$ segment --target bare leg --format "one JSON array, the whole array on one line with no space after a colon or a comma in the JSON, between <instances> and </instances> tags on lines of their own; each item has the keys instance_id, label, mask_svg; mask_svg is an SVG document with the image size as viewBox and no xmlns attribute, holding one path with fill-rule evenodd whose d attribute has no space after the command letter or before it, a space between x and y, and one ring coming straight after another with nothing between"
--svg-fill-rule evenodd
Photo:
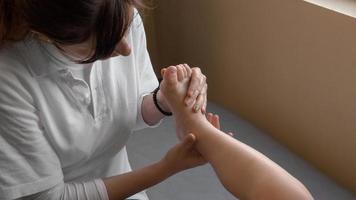
<instances>
[{"instance_id":1,"label":"bare leg","mask_svg":"<svg viewBox=\"0 0 356 200\"><path fill-rule=\"evenodd\" d=\"M200 113L193 113L190 108L184 106L184 99L187 89L189 78L179 68L169 67L164 74L162 86L162 93L165 97L174 115L176 123L178 134L182 136L189 133L193 133L197 139L196 148L213 167L218 177L227 190L240 199L271 199L276 200L283 199L296 200L313 199L310 194L300 182L272 161L252 148L236 140L217 129L209 123L205 116Z\"/></svg>"}]
</instances>

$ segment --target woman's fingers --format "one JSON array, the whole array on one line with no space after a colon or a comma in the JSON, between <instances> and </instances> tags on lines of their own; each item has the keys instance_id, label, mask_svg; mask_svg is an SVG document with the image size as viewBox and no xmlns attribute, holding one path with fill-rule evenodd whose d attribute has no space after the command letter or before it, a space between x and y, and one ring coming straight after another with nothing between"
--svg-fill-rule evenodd
<instances>
[{"instance_id":1,"label":"woman's fingers","mask_svg":"<svg viewBox=\"0 0 356 200\"><path fill-rule=\"evenodd\" d=\"M185 66L183 65L185 64L181 64L178 66L180 66L184 74L185 79L187 76L188 78L188 72Z\"/></svg>"},{"instance_id":2,"label":"woman's fingers","mask_svg":"<svg viewBox=\"0 0 356 200\"><path fill-rule=\"evenodd\" d=\"M201 111L203 115L204 113L205 115L206 110L207 100L207 84L205 84L203 90L202 88L201 92L197 98L193 108L194 108L195 113L196 112Z\"/></svg>"},{"instance_id":3,"label":"woman's fingers","mask_svg":"<svg viewBox=\"0 0 356 200\"><path fill-rule=\"evenodd\" d=\"M221 128L220 124L220 120L218 115L215 114L215 115L212 113L208 113L206 117L207 117L207 119L215 128L219 129Z\"/></svg>"},{"instance_id":4,"label":"woman's fingers","mask_svg":"<svg viewBox=\"0 0 356 200\"><path fill-rule=\"evenodd\" d=\"M213 120L213 124L216 128L220 130L221 128L220 123L220 119L218 115L214 115L212 119Z\"/></svg>"},{"instance_id":5,"label":"woman's fingers","mask_svg":"<svg viewBox=\"0 0 356 200\"><path fill-rule=\"evenodd\" d=\"M207 90L208 90L208 86L209 85L205 84L205 89L204 102L202 108L201 107L202 114L205 114L207 110L207 93L208 95Z\"/></svg>"},{"instance_id":6,"label":"woman's fingers","mask_svg":"<svg viewBox=\"0 0 356 200\"><path fill-rule=\"evenodd\" d=\"M216 128L220 130L221 130L220 118L219 115L213 114L214 113L209 113L205 115L207 116L206 117L209 122ZM227 132L226 134L232 137L234 137L234 133L230 132Z\"/></svg>"},{"instance_id":7,"label":"woman's fingers","mask_svg":"<svg viewBox=\"0 0 356 200\"><path fill-rule=\"evenodd\" d=\"M213 115L212 113L208 113L206 116L208 121L213 125L212 123L212 119ZM214 127L215 127L215 126L214 125Z\"/></svg>"},{"instance_id":8,"label":"woman's fingers","mask_svg":"<svg viewBox=\"0 0 356 200\"><path fill-rule=\"evenodd\" d=\"M183 68L183 66L182 65L178 65L176 66L177 70L177 76L179 81L182 81L184 79L185 75Z\"/></svg>"},{"instance_id":9,"label":"woman's fingers","mask_svg":"<svg viewBox=\"0 0 356 200\"><path fill-rule=\"evenodd\" d=\"M200 93L204 93L207 91L204 91L206 82L206 76L202 74L200 69L198 68L192 68L191 78L188 90L186 99L185 100L186 105L192 105L193 101L197 99L197 98Z\"/></svg>"},{"instance_id":10,"label":"woman's fingers","mask_svg":"<svg viewBox=\"0 0 356 200\"><path fill-rule=\"evenodd\" d=\"M204 95L199 95L196 100L193 107L193 111L196 112L200 112L204 104L205 99Z\"/></svg>"}]
</instances>

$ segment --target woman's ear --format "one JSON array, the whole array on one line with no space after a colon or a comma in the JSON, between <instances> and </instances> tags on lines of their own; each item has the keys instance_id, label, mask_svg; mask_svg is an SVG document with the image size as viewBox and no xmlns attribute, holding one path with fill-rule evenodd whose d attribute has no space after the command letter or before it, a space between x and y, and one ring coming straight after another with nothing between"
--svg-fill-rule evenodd
<instances>
[{"instance_id":1,"label":"woman's ear","mask_svg":"<svg viewBox=\"0 0 356 200\"><path fill-rule=\"evenodd\" d=\"M51 43L52 43L51 39L50 39L46 36L43 34L33 30L30 31L30 32L32 36L44 42Z\"/></svg>"}]
</instances>

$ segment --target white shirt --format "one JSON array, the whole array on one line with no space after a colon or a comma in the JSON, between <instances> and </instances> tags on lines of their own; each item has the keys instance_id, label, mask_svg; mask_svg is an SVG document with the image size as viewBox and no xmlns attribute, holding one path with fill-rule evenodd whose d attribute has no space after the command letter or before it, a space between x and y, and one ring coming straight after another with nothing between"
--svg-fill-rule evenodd
<instances>
[{"instance_id":1,"label":"white shirt","mask_svg":"<svg viewBox=\"0 0 356 200\"><path fill-rule=\"evenodd\" d=\"M69 68L76 67L74 63L67 60L54 46L29 38L23 41L7 46L0 51L0 199L13 199L43 191L63 182L84 181L111 176L130 171L125 145L131 132L149 126L142 120L141 105L143 97L155 89L158 85L146 48L146 40L143 26L140 15L136 15L128 34L128 40L132 48L131 55L126 57L121 56L94 62L90 74L90 84L74 75ZM91 101L93 105L93 114L87 108ZM145 193L132 198L146 199Z\"/></svg>"}]
</instances>

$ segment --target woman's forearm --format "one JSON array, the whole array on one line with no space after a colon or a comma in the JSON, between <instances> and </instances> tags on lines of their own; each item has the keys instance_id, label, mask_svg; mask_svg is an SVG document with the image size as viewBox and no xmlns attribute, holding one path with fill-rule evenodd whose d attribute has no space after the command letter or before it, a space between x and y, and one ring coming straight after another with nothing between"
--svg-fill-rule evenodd
<instances>
[{"instance_id":1,"label":"woman's forearm","mask_svg":"<svg viewBox=\"0 0 356 200\"><path fill-rule=\"evenodd\" d=\"M162 161L161 161L156 163L140 169L116 176L104 179L104 183L107 189L108 195L110 200L123 200L133 195L150 187L159 183L175 173L170 170Z\"/></svg>"},{"instance_id":2,"label":"woman's forearm","mask_svg":"<svg viewBox=\"0 0 356 200\"><path fill-rule=\"evenodd\" d=\"M152 94L151 94L144 97L142 102L141 113L144 121L149 125L154 125L158 123L159 121L165 117L157 108L154 103ZM158 91L157 96L158 103L160 104L161 108L168 112L169 110L167 106L165 104L161 94L160 91Z\"/></svg>"}]
</instances>

